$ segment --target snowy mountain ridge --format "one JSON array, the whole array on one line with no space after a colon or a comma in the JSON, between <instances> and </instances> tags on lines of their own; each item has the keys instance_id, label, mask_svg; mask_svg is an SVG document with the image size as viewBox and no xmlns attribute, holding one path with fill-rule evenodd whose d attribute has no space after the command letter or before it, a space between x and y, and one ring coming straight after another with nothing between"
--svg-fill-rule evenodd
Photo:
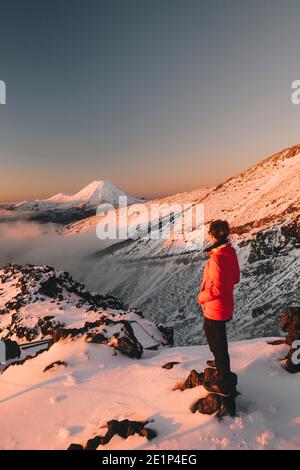
<instances>
[{"instance_id":1,"label":"snowy mountain ridge","mask_svg":"<svg viewBox=\"0 0 300 470\"><path fill-rule=\"evenodd\" d=\"M53 342L66 338L82 337L87 341L105 344L113 344L115 348L131 357L138 357L142 354L144 345L149 346L149 341L158 346L167 344L158 328L144 318L141 313L136 310L129 310L128 306L115 297L91 293L80 283L74 280L67 272L58 271L49 266L44 266L8 264L0 270L0 339L10 339L15 340L20 344L34 341L48 339Z\"/></svg>"}]
</instances>

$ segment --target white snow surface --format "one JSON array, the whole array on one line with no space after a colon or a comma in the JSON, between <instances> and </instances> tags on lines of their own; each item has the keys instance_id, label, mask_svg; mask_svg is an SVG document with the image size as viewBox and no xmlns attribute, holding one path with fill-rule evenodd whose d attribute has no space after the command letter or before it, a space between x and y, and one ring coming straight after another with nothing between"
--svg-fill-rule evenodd
<instances>
[{"instance_id":1,"label":"white snow surface","mask_svg":"<svg viewBox=\"0 0 300 470\"><path fill-rule=\"evenodd\" d=\"M145 437L132 436L125 440L116 436L102 449L286 449L300 449L300 398L299 394L300 374L290 375L280 367L278 360L287 353L286 345L276 346L267 345L266 338L229 343L232 362L232 368L238 375L239 381L237 389L242 393L237 399L237 418L226 417L220 421L214 416L190 413L189 406L207 393L201 385L184 391L172 390L176 383L184 381L191 370L201 371L210 355L207 346L179 347L154 351L145 351L142 359L134 360L119 354L114 356L111 349L103 345L86 343L81 339L59 341L47 351L21 365L10 366L0 377L0 396L1 412L0 449L65 449L72 443L83 443L96 435L105 435L105 423L111 419L154 420L147 426L156 430L159 436L148 442ZM43 373L45 366L57 360L67 361L68 366L62 365ZM180 361L173 369L167 370L160 367L169 361Z\"/></svg>"}]
</instances>

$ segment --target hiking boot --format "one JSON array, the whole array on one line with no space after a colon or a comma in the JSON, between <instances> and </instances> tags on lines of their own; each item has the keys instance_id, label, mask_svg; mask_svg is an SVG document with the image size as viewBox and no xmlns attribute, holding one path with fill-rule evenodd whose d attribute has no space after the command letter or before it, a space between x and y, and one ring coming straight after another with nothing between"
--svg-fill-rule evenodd
<instances>
[{"instance_id":1,"label":"hiking boot","mask_svg":"<svg viewBox=\"0 0 300 470\"><path fill-rule=\"evenodd\" d=\"M217 369L216 368L215 360L207 360L207 361L206 363L209 368Z\"/></svg>"},{"instance_id":2,"label":"hiking boot","mask_svg":"<svg viewBox=\"0 0 300 470\"><path fill-rule=\"evenodd\" d=\"M203 386L207 391L213 394L219 395L225 397L229 397L231 396L231 392L227 390L223 389L216 384L212 384L204 383Z\"/></svg>"},{"instance_id":3,"label":"hiking boot","mask_svg":"<svg viewBox=\"0 0 300 470\"><path fill-rule=\"evenodd\" d=\"M237 381L237 376L235 373L231 372L228 378L222 384L218 384L218 380L215 380L215 377L211 377L210 379L206 380L204 380L203 386L208 392L220 395L225 397L229 397L232 394L236 392L236 388L238 380ZM207 371L211 370L208 367ZM211 371L214 372L218 372L216 371Z\"/></svg>"}]
</instances>

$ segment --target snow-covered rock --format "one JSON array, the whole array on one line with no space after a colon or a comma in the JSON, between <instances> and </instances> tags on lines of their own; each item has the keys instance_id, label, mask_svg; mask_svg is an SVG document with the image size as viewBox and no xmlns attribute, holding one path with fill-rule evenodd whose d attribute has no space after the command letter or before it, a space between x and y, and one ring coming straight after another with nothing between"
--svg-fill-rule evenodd
<instances>
[{"instance_id":1,"label":"snow-covered rock","mask_svg":"<svg viewBox=\"0 0 300 470\"><path fill-rule=\"evenodd\" d=\"M147 320L143 318L140 312L129 310L127 305L114 297L90 293L83 285L76 281L66 272L57 271L49 266L7 264L0 272L0 338L16 340L21 344L38 340L48 339L53 342L69 338L83 337L85 341L111 346L131 357L141 357L144 348L151 348L167 344L166 338L162 336L160 330Z\"/></svg>"}]
</instances>

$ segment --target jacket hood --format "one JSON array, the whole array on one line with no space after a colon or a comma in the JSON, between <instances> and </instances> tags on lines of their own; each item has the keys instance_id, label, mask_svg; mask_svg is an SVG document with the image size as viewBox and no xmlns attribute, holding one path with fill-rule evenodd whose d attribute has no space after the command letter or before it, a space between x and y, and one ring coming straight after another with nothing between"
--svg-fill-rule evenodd
<instances>
[{"instance_id":1,"label":"jacket hood","mask_svg":"<svg viewBox=\"0 0 300 470\"><path fill-rule=\"evenodd\" d=\"M221 240L216 242L213 244L209 246L203 250L204 253L208 253L213 249L219 247L224 244L229 242L229 240L224 238L224 239Z\"/></svg>"}]
</instances>

